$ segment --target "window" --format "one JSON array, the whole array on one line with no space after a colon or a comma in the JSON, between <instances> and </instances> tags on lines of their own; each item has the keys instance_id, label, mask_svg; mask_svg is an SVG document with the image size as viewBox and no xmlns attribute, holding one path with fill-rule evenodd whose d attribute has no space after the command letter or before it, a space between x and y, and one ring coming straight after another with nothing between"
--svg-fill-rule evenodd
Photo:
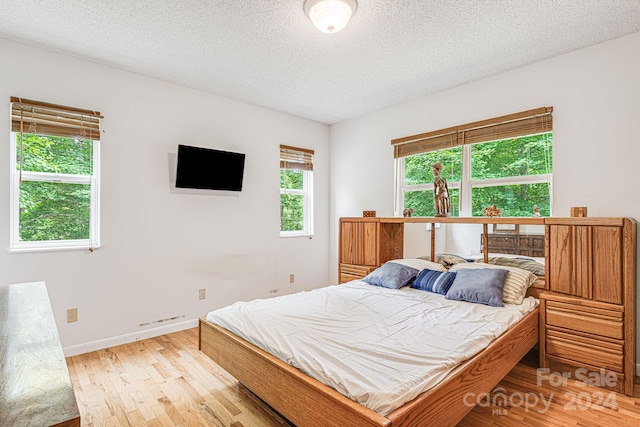
<instances>
[{"instance_id":1,"label":"window","mask_svg":"<svg viewBox=\"0 0 640 427\"><path fill-rule=\"evenodd\" d=\"M314 151L306 149L280 145L280 215L281 221L280 236L290 236L313 235L313 159Z\"/></svg>"},{"instance_id":2,"label":"window","mask_svg":"<svg viewBox=\"0 0 640 427\"><path fill-rule=\"evenodd\" d=\"M552 107L537 109L399 139L393 140L396 163L396 216L406 208L413 208L416 216L435 216L432 164L438 162L443 165L442 175L448 182L451 216L482 216L485 207L495 205L501 208L504 216L533 216L536 205L542 216L551 216L552 148Z\"/></svg>"},{"instance_id":3,"label":"window","mask_svg":"<svg viewBox=\"0 0 640 427\"><path fill-rule=\"evenodd\" d=\"M12 97L11 116L11 207L10 219L11 225L10 250L35 250L50 249L91 248L99 246L99 141L100 113Z\"/></svg>"}]
</instances>

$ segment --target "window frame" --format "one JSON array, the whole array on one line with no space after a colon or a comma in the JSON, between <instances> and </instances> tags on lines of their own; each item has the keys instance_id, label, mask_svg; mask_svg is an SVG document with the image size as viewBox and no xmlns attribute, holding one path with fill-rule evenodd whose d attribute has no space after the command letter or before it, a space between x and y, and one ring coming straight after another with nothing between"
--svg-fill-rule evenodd
<instances>
[{"instance_id":1,"label":"window frame","mask_svg":"<svg viewBox=\"0 0 640 427\"><path fill-rule=\"evenodd\" d=\"M17 148L18 132L11 132L10 157L11 184L10 189L10 252L45 251L83 249L95 249L100 247L100 193L99 189L100 179L100 140L88 139L92 141L92 175L60 174L59 173L19 171L17 159L18 155ZM89 239L32 241L26 242L20 240L20 175L22 175L22 181L37 182L44 182L56 184L90 184L90 226Z\"/></svg>"},{"instance_id":2,"label":"window frame","mask_svg":"<svg viewBox=\"0 0 640 427\"><path fill-rule=\"evenodd\" d=\"M303 189L290 189L280 187L280 195L287 194L303 196L303 229L287 231L280 230L280 237L288 237L313 236L313 170L306 170L300 169L303 173ZM290 168L281 168L278 170L293 170Z\"/></svg>"},{"instance_id":3,"label":"window frame","mask_svg":"<svg viewBox=\"0 0 640 427\"><path fill-rule=\"evenodd\" d=\"M466 144L461 146L462 150L461 169L461 181L446 181L449 189L459 189L459 217L472 217L472 190L475 188L481 188L494 186L523 185L541 183L549 183L549 203L550 211L553 212L553 173L546 174L524 175L476 180L472 180L472 158L471 151L473 144ZM395 207L394 212L396 216L401 216L405 207L404 205L405 195L407 191L433 191L434 187L433 183L428 183L409 185L405 185L404 162L406 158L411 156L395 157L395 183L394 187L395 191L394 203ZM553 134L552 129L549 133Z\"/></svg>"},{"instance_id":4,"label":"window frame","mask_svg":"<svg viewBox=\"0 0 640 427\"><path fill-rule=\"evenodd\" d=\"M448 182L449 188L459 188L459 217L471 217L473 209L472 189L495 186L531 184L537 182L549 183L549 207L551 215L553 200L553 173L547 168L548 173L541 175L525 175L477 180L472 180L471 146L475 144L505 140L549 133L553 134L553 107L547 106L482 120L391 140L394 153L394 214L399 217L404 208L405 195L407 191L433 191L433 184L405 185L405 158L429 152L435 152L461 146L461 173L460 182Z\"/></svg>"}]
</instances>

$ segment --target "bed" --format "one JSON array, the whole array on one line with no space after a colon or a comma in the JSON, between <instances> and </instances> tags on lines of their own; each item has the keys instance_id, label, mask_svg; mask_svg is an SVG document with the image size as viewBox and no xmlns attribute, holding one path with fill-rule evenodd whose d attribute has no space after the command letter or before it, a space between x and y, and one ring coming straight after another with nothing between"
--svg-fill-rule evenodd
<instances>
[{"instance_id":1,"label":"bed","mask_svg":"<svg viewBox=\"0 0 640 427\"><path fill-rule=\"evenodd\" d=\"M376 289L367 282L355 281L350 283L262 301L237 304L214 312L200 319L200 349L250 390L297 426L394 426L456 425L473 407L473 396L489 392L538 341L538 315L537 300L529 297L520 305L506 303L503 311L462 301L445 301L444 295L433 296L424 291L405 287ZM308 371L308 365L316 363L318 351L334 354L334 350L322 349L321 342L333 343L335 337L318 336L316 342L320 346L309 353L305 352L308 344L292 348L296 339L286 335L281 343L257 342L253 328L257 325L267 325L266 331L293 331L297 325L291 325L291 320L303 314L295 310L308 311L305 300L313 293L321 296L313 303L325 308L328 304L340 307L338 311L327 315L344 328L349 322L357 330L370 320L354 313L361 311L374 314L388 321L383 331L393 330L388 335L407 329L411 332L401 336L400 341L414 339L415 353L408 356L417 370L431 358L438 359L439 355L430 353L428 346L420 348L417 344L430 338L422 338L415 326L398 325L394 316L401 311L403 317L420 316L419 310L409 316L408 305L431 304L442 310L449 303L460 306L465 319L474 311L479 311L481 318L499 312L512 319L509 324L490 331L491 338L469 339L471 351L463 354L455 347L453 361L443 359L444 368L429 365L420 379L406 378L399 374L389 375L399 380L394 383L382 381L382 395L367 394L368 381L377 382L384 374L358 371L357 377L365 382L350 389L344 385L356 382L353 377L335 379L332 363L325 360L318 364L331 366L321 375ZM347 363L350 369L361 357L364 365L369 364L371 354L381 347L383 353L398 343L381 341L381 337L362 332L365 353L335 353L333 364ZM252 309L253 317L245 317L240 326L228 320L226 312L249 310L252 304L258 304ZM441 317L452 330L461 323L458 312ZM272 317L262 317L266 313L288 311L289 318L278 325ZM395 365L389 361L389 368L401 373L407 371L404 360ZM399 399L396 392L405 382L414 384ZM327 321L314 318L318 335ZM347 294L345 306L333 299L338 294ZM387 360L401 359L390 352ZM421 351L425 353L424 362L419 358ZM407 354L406 348L395 353ZM293 355L299 355L302 360L293 359ZM349 313L341 319L340 313Z\"/></svg>"}]
</instances>

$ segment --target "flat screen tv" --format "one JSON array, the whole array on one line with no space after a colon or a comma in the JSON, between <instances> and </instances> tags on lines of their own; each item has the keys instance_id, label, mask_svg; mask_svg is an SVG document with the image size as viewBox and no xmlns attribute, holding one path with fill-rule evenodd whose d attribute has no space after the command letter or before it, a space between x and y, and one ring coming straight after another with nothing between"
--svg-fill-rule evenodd
<instances>
[{"instance_id":1,"label":"flat screen tv","mask_svg":"<svg viewBox=\"0 0 640 427\"><path fill-rule=\"evenodd\" d=\"M215 190L234 191L242 191L245 158L245 154L184 145L178 145L176 177L176 187L181 188Z\"/></svg>"}]
</instances>

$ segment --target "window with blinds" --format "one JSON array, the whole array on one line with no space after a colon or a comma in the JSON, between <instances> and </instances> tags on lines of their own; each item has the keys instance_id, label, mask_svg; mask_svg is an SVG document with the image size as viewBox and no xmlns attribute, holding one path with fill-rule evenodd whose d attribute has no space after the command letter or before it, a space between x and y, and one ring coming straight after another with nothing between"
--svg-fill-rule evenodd
<instances>
[{"instance_id":1,"label":"window with blinds","mask_svg":"<svg viewBox=\"0 0 640 427\"><path fill-rule=\"evenodd\" d=\"M484 208L494 204L502 210L504 216L532 216L536 211L545 216L551 215L552 163L552 107L544 107L517 113L392 140L396 162L396 216L406 208L413 208L417 216L435 216L432 164L442 164L441 176L447 180L450 203L450 216L482 216Z\"/></svg>"},{"instance_id":2,"label":"window with blinds","mask_svg":"<svg viewBox=\"0 0 640 427\"><path fill-rule=\"evenodd\" d=\"M295 147L280 145L280 236L307 236L313 234L313 162L314 150Z\"/></svg>"},{"instance_id":3,"label":"window with blinds","mask_svg":"<svg viewBox=\"0 0 640 427\"><path fill-rule=\"evenodd\" d=\"M99 246L99 155L100 121L102 116L99 112L41 102L11 96L11 169L12 173L11 194L11 250L29 250L87 248L92 249Z\"/></svg>"}]
</instances>

